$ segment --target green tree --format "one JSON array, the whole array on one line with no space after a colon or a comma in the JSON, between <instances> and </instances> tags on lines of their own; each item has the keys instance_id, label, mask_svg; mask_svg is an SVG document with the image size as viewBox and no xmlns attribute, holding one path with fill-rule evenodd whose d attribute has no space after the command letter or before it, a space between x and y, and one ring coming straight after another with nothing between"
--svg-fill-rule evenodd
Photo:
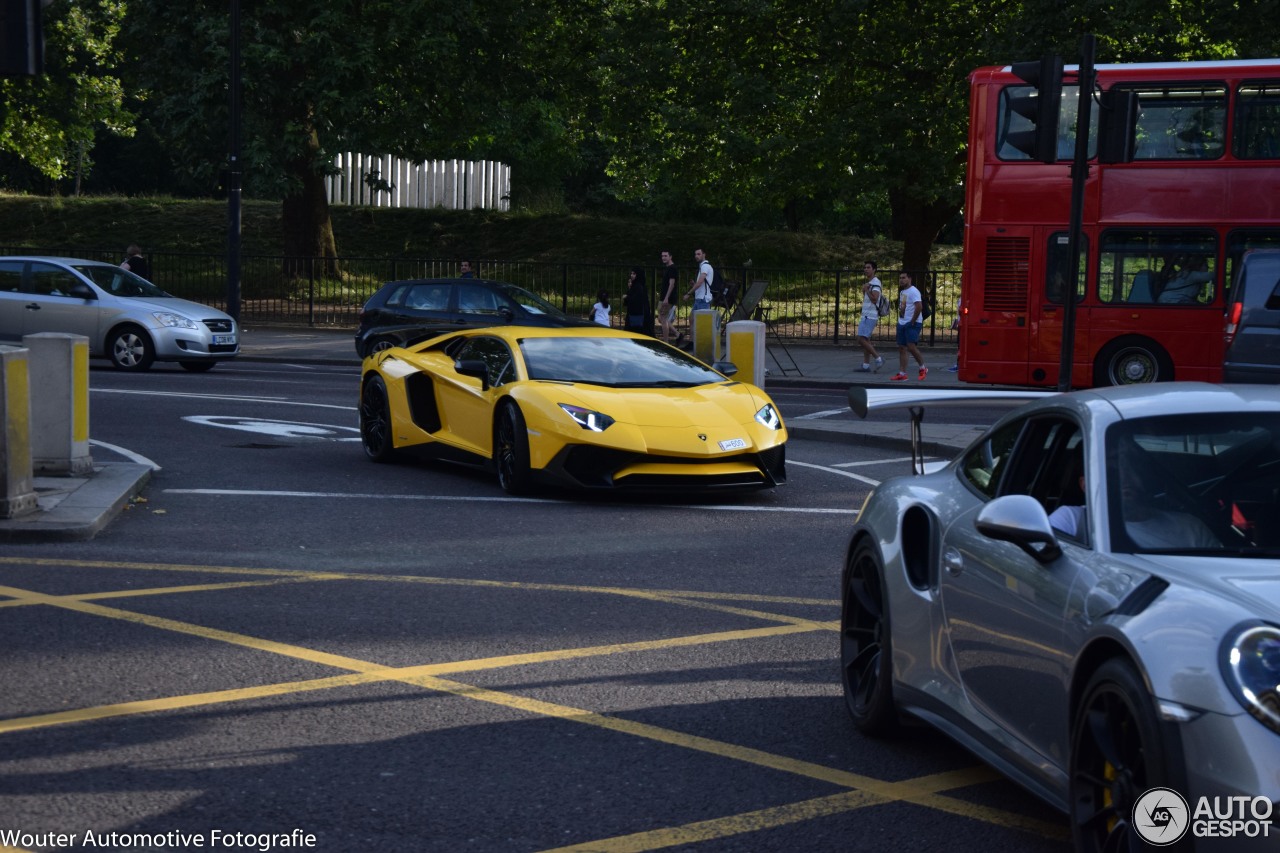
<instances>
[{"instance_id":1,"label":"green tree","mask_svg":"<svg viewBox=\"0 0 1280 853\"><path fill-rule=\"evenodd\" d=\"M134 116L124 106L124 88L116 72L119 61L118 37L126 3L109 0L74 2L63 0L44 10L45 54L45 74L32 78L0 79L0 149L12 152L52 181L86 175L92 166L92 152L98 133L132 136Z\"/></svg>"},{"instance_id":2,"label":"green tree","mask_svg":"<svg viewBox=\"0 0 1280 853\"><path fill-rule=\"evenodd\" d=\"M584 99L564 82L579 65L562 47L591 30L571 2L530 4L513 0L340 0L319 4L303 0L266 0L242 5L243 157L246 192L282 200L285 251L292 256L335 258L336 250L323 181L337 152L348 151L397 155L412 158L500 158L531 175L563 173L572 163L580 139L569 118ZM155 101L154 118L182 160L210 183L227 152L229 15L225 3L202 0L177 4L161 0L132 0L130 30L140 48L134 56L136 79Z\"/></svg>"}]
</instances>

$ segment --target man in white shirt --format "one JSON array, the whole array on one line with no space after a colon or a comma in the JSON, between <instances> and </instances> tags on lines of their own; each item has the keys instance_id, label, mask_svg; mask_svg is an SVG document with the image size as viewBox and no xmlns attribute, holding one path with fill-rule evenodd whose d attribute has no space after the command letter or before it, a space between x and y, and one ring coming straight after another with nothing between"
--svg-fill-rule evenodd
<instances>
[{"instance_id":1,"label":"man in white shirt","mask_svg":"<svg viewBox=\"0 0 1280 853\"><path fill-rule=\"evenodd\" d=\"M923 300L920 292L914 285L912 276L904 271L899 278L899 318L896 333L899 358L899 371L890 381L905 381L909 378L906 373L909 353L914 357L919 367L918 379L924 381L928 373L923 357L917 345L923 324Z\"/></svg>"},{"instance_id":2,"label":"man in white shirt","mask_svg":"<svg viewBox=\"0 0 1280 853\"><path fill-rule=\"evenodd\" d=\"M880 318L878 305L882 292L882 285L877 275L877 265L869 260L864 263L864 270L867 280L862 286L862 302L861 315L857 328L857 342L863 351L864 359L859 369L864 372L878 371L883 364L884 359L879 354L870 340Z\"/></svg>"},{"instance_id":3,"label":"man in white shirt","mask_svg":"<svg viewBox=\"0 0 1280 853\"><path fill-rule=\"evenodd\" d=\"M705 310L711 308L712 294L712 286L715 274L712 265L707 261L704 249L695 249L695 260L699 267L699 272L691 290L681 298L693 298L693 310Z\"/></svg>"}]
</instances>

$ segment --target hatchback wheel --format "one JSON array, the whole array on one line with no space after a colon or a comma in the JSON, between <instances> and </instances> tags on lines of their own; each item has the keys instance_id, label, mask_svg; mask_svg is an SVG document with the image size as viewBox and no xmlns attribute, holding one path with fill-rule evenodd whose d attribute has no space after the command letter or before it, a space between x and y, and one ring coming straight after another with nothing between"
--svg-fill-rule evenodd
<instances>
[{"instance_id":1,"label":"hatchback wheel","mask_svg":"<svg viewBox=\"0 0 1280 853\"><path fill-rule=\"evenodd\" d=\"M146 332L138 326L129 325L114 331L107 342L106 352L112 363L117 369L131 371L143 371L149 369L154 361L155 355L154 347Z\"/></svg>"}]
</instances>

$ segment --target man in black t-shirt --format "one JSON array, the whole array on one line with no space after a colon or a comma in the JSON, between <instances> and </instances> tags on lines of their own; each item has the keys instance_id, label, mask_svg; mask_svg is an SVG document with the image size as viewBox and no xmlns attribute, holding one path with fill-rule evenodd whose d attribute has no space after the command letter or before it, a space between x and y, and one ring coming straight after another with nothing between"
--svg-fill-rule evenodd
<instances>
[{"instance_id":1,"label":"man in black t-shirt","mask_svg":"<svg viewBox=\"0 0 1280 853\"><path fill-rule=\"evenodd\" d=\"M674 331L676 293L678 270L672 259L671 252L663 250L660 255L664 268L656 285L657 309L662 338L665 342L669 342Z\"/></svg>"}]
</instances>

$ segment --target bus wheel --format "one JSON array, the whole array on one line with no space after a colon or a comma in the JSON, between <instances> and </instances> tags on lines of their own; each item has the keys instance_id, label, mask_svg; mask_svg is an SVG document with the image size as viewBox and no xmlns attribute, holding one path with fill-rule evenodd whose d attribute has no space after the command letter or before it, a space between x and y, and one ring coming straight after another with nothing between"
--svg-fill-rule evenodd
<instances>
[{"instance_id":1,"label":"bus wheel","mask_svg":"<svg viewBox=\"0 0 1280 853\"><path fill-rule=\"evenodd\" d=\"M1168 381L1173 379L1173 362L1163 348L1152 340L1141 337L1127 337L1117 339L1104 347L1097 357L1094 367L1094 386L1124 385Z\"/></svg>"}]
</instances>

